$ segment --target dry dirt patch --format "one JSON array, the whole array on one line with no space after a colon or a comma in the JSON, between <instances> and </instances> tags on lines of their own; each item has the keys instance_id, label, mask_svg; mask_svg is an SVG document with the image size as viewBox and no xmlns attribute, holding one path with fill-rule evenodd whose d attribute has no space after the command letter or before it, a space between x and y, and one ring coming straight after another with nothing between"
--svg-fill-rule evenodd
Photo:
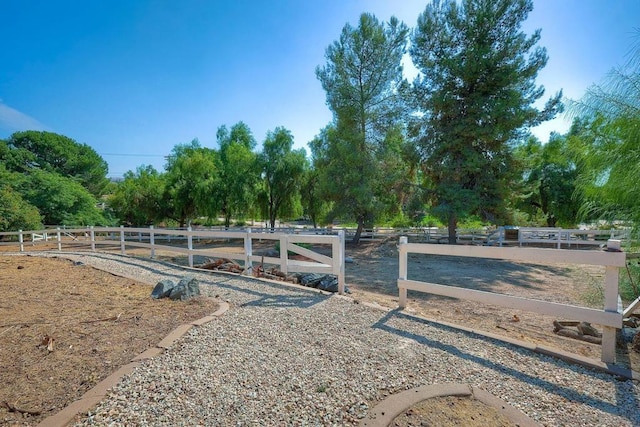
<instances>
[{"instance_id":1,"label":"dry dirt patch","mask_svg":"<svg viewBox=\"0 0 640 427\"><path fill-rule=\"evenodd\" d=\"M598 309L603 309L602 289L605 269L601 266L558 264L540 265L488 259L410 254L408 262L408 275L410 279L566 304L591 307ZM406 311L429 318L504 336L539 345L548 346L597 360L601 359L601 346L583 341L554 334L553 320L568 320L508 308L409 291ZM346 280L354 297L367 301L372 301L389 308L396 308L398 303L397 281L399 269L397 239L390 239L386 241L362 241L357 245L347 244L346 253L355 262L346 264ZM640 355L628 344L617 348L616 364L640 371Z\"/></svg>"},{"instance_id":2,"label":"dry dirt patch","mask_svg":"<svg viewBox=\"0 0 640 427\"><path fill-rule=\"evenodd\" d=\"M418 403L395 418L390 427L428 426L451 427L463 426L470 427L515 427L516 425L494 408L483 403L473 398L468 397L447 396L428 399Z\"/></svg>"},{"instance_id":3,"label":"dry dirt patch","mask_svg":"<svg viewBox=\"0 0 640 427\"><path fill-rule=\"evenodd\" d=\"M217 302L210 298L199 297L185 302L154 299L150 297L153 286L117 276L63 259L22 256L0 256L0 291L3 297L0 301L0 409L0 425L34 425L45 417L52 415L78 398L111 373L148 348L154 346L178 325L213 313L217 308ZM29 411L31 415L18 411Z\"/></svg>"}]
</instances>

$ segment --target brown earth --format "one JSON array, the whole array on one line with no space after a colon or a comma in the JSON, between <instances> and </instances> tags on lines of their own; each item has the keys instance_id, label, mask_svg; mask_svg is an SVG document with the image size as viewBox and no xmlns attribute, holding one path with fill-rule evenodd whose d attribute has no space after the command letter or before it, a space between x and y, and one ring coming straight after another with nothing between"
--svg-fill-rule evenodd
<instances>
[{"instance_id":1,"label":"brown earth","mask_svg":"<svg viewBox=\"0 0 640 427\"><path fill-rule=\"evenodd\" d=\"M552 265L539 265L487 259L409 254L407 278L435 283L561 303L603 309L604 266L558 264ZM540 345L551 347L597 360L601 359L601 345L554 334L553 320L577 320L564 319L496 306L409 291L406 311L435 320L447 322ZM356 246L347 243L346 253L353 258L353 263L346 263L346 280L355 298L375 302L385 307L396 308L398 303L398 293L397 282L399 267L396 239L383 242L362 242ZM630 343L617 348L616 364L640 371L640 354L632 350Z\"/></svg>"},{"instance_id":2,"label":"brown earth","mask_svg":"<svg viewBox=\"0 0 640 427\"><path fill-rule=\"evenodd\" d=\"M150 299L151 286L58 259L0 256L0 289L6 297L0 304L2 315L0 322L0 407L0 425L33 425L46 415L51 415L78 397L118 367L157 342L178 324L215 312L216 302L200 298L187 303ZM409 278L564 303L602 308L602 286L604 269L599 267L567 265L536 265L495 260L419 255L409 257ZM499 307L410 292L407 312L529 342L553 347L599 360L601 349L598 345L553 334L553 318ZM354 298L396 309L398 301L397 279L398 267L397 238L384 241L364 241L357 245L347 244L346 255L354 261L346 264L346 280ZM442 399L423 404L436 405L450 417L462 417L467 420L480 419L486 427L504 425L492 420L486 408L464 402ZM617 363L638 370L640 366L640 355L625 347L618 349ZM432 423L427 419L416 418L425 411L416 406L408 412L413 422ZM159 258L180 264L186 263L184 257L157 252ZM15 409L42 412L38 417L9 411L7 404ZM46 336L54 338L53 351L49 352L41 340ZM126 252L132 255L148 258L148 251L138 249ZM273 248L272 242L264 242L263 247L256 247L255 253ZM229 242L222 244L207 242L207 246L229 246ZM39 245L25 250L42 250L47 248Z\"/></svg>"},{"instance_id":3,"label":"brown earth","mask_svg":"<svg viewBox=\"0 0 640 427\"><path fill-rule=\"evenodd\" d=\"M35 425L44 418L54 414L78 398L119 367L126 364L134 357L156 344L178 325L213 313L218 305L215 299L200 297L183 302L165 299L157 300L150 297L153 286L120 277L83 265L76 265L69 260L23 256L0 256L0 293L3 297L0 304L0 426Z\"/></svg>"},{"instance_id":4,"label":"brown earth","mask_svg":"<svg viewBox=\"0 0 640 427\"><path fill-rule=\"evenodd\" d=\"M463 426L468 427L517 427L514 423L494 408L483 403L471 397L444 396L428 399L418 403L395 418L389 427L410 427L414 426L453 427Z\"/></svg>"}]
</instances>

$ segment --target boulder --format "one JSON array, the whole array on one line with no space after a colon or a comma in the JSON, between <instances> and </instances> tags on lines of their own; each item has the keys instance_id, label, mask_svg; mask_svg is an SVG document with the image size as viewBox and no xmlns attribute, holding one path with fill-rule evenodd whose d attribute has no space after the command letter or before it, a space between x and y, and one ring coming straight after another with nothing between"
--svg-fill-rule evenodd
<instances>
[{"instance_id":1,"label":"boulder","mask_svg":"<svg viewBox=\"0 0 640 427\"><path fill-rule=\"evenodd\" d=\"M200 295L199 283L193 276L188 276L180 280L180 282L170 291L169 298L173 300L186 300L195 296Z\"/></svg>"},{"instance_id":2,"label":"boulder","mask_svg":"<svg viewBox=\"0 0 640 427\"><path fill-rule=\"evenodd\" d=\"M318 289L330 292L338 292L338 278L335 276L329 275L325 275L322 279L317 287L318 287Z\"/></svg>"},{"instance_id":3,"label":"boulder","mask_svg":"<svg viewBox=\"0 0 640 427\"><path fill-rule=\"evenodd\" d=\"M164 298L169 296L172 290L175 286L174 282L170 280L163 280L158 282L152 291L151 296L156 299Z\"/></svg>"},{"instance_id":4,"label":"boulder","mask_svg":"<svg viewBox=\"0 0 640 427\"><path fill-rule=\"evenodd\" d=\"M304 286L315 288L325 291L337 293L338 291L338 280L337 276L327 274L307 273L297 275L298 283ZM350 293L350 291L345 284L345 293Z\"/></svg>"},{"instance_id":5,"label":"boulder","mask_svg":"<svg viewBox=\"0 0 640 427\"><path fill-rule=\"evenodd\" d=\"M310 274L306 274L302 275L299 278L299 283L305 286L310 287L317 288L320 283L325 276L325 275L321 274L311 273Z\"/></svg>"}]
</instances>

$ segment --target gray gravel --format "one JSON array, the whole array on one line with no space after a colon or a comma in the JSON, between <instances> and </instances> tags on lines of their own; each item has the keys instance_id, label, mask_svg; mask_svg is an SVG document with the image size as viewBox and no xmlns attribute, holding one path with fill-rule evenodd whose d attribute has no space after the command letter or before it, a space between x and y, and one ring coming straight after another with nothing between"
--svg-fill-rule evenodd
<instances>
[{"instance_id":1,"label":"gray gravel","mask_svg":"<svg viewBox=\"0 0 640 427\"><path fill-rule=\"evenodd\" d=\"M354 425L376 404L390 394L419 386L448 383L466 383L481 388L506 401L543 425L584 426L640 426L640 388L637 384L493 340L421 320L396 311L389 312L354 303L350 298L321 295L315 291L247 279L195 272L203 291L230 301L231 309L219 319L192 330L168 351L144 364L120 382L112 391L78 426L108 425L227 426L265 425L274 426L297 426ZM183 269L151 261L104 254L65 254L56 255L151 283L167 278L176 279L188 274Z\"/></svg>"}]
</instances>

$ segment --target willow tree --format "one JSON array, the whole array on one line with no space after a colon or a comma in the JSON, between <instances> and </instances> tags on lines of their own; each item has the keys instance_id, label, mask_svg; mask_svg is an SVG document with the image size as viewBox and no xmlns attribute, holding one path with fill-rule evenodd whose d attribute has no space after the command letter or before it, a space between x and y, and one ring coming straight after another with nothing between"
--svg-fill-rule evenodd
<instances>
[{"instance_id":1,"label":"willow tree","mask_svg":"<svg viewBox=\"0 0 640 427\"><path fill-rule=\"evenodd\" d=\"M347 23L343 28L339 39L326 49L326 66L316 68L316 74L326 92L326 101L333 114L333 122L330 131L325 132L317 142L315 156L323 184L325 198L333 203L334 213L351 217L357 222L358 228L353 241L358 241L366 222L371 222L380 204L375 189L378 179L376 154L384 142L387 132L395 126L402 117L402 93L406 85L402 76L401 60L405 50L408 32L407 27L393 16L388 23L381 23L372 14L361 14L357 29Z\"/></svg>"},{"instance_id":2,"label":"willow tree","mask_svg":"<svg viewBox=\"0 0 640 427\"><path fill-rule=\"evenodd\" d=\"M546 65L548 57L544 48L537 46L540 36L539 30L528 36L521 31L521 25L532 9L532 0L449 0L431 2L420 16L413 36L410 53L414 63L421 73L414 83L415 104L421 114L417 128L417 139L422 155L424 170L432 186L428 189L437 212L448 224L450 243L455 243L458 220L472 214L478 214L488 219L499 220L505 214L504 207L509 180L513 175L511 146L522 138L527 129L553 117L561 108L561 92L549 99L541 111L533 105L544 95L544 88L535 84L537 73Z\"/></svg>"},{"instance_id":3,"label":"willow tree","mask_svg":"<svg viewBox=\"0 0 640 427\"><path fill-rule=\"evenodd\" d=\"M260 172L256 154L252 150L256 147L256 142L250 129L243 121L234 124L229 131L224 125L219 127L216 135L219 146L220 166L220 181L215 192L215 197L220 203L220 210L224 217L226 227L230 226L232 218L240 218L247 214L256 203L257 193L257 184Z\"/></svg>"},{"instance_id":4,"label":"willow tree","mask_svg":"<svg viewBox=\"0 0 640 427\"><path fill-rule=\"evenodd\" d=\"M269 131L264 142L262 151L258 157L262 173L264 187L261 196L263 203L263 208L269 220L269 227L274 228L277 217L289 216L294 210L295 202L300 200L300 189L306 164L306 154L304 149L292 150L293 144L293 136L290 131L283 127L278 127L273 131Z\"/></svg>"},{"instance_id":5,"label":"willow tree","mask_svg":"<svg viewBox=\"0 0 640 427\"><path fill-rule=\"evenodd\" d=\"M580 161L578 184L584 195L584 202L581 208L582 217L598 217L610 220L631 220L637 225L640 221L640 145L640 31L637 32L638 42L630 54L628 62L620 67L613 69L602 83L591 87L583 98L571 105L571 112L581 118L579 132L575 132L571 141Z\"/></svg>"},{"instance_id":6,"label":"willow tree","mask_svg":"<svg viewBox=\"0 0 640 427\"><path fill-rule=\"evenodd\" d=\"M191 224L192 220L200 216L215 216L220 209L220 201L215 195L221 181L219 153L209 148L202 147L197 139L188 144L179 144L174 147L165 167L166 173L165 202L169 208L167 210L167 216L179 222L180 227Z\"/></svg>"}]
</instances>

